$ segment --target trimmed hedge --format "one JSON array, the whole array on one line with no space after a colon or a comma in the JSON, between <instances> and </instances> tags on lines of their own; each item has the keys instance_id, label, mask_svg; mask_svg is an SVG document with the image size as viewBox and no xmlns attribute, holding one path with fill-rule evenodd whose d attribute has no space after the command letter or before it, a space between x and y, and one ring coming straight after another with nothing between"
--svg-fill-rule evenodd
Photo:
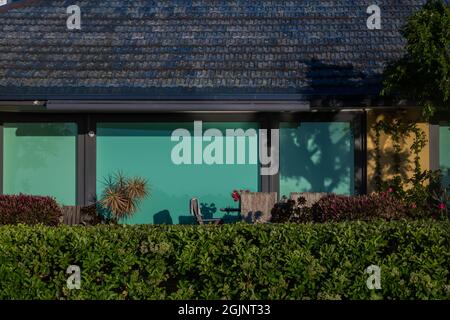
<instances>
[{"instance_id":1,"label":"trimmed hedge","mask_svg":"<svg viewBox=\"0 0 450 320\"><path fill-rule=\"evenodd\" d=\"M60 217L63 215L60 207L54 198L43 196L37 196L20 194L18 195L0 195L0 225L16 224L20 223L30 225L34 225L40 223L51 226L55 226L59 224Z\"/></svg>"},{"instance_id":2,"label":"trimmed hedge","mask_svg":"<svg viewBox=\"0 0 450 320\"><path fill-rule=\"evenodd\" d=\"M0 299L450 299L450 222L407 221L387 222L377 221L372 223L358 222L316 224L282 224L254 225L241 224L218 226L139 226L52 227L0 226ZM381 267L381 290L369 290L365 284L369 276L364 269L373 264ZM70 264L81 267L81 290L68 290L66 283L67 279L66 270Z\"/></svg>"}]
</instances>

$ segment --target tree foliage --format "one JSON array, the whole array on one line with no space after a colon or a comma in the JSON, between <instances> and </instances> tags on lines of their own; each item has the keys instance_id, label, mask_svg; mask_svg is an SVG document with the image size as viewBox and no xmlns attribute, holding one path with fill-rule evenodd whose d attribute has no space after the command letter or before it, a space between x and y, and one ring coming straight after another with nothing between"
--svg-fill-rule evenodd
<instances>
[{"instance_id":1,"label":"tree foliage","mask_svg":"<svg viewBox=\"0 0 450 320\"><path fill-rule=\"evenodd\" d=\"M425 115L430 115L438 110L450 110L450 79L449 75L450 65L450 4L441 0L428 0L421 10L412 15L402 30L402 34L407 40L405 57L387 67L385 72L382 95L396 95L404 99L414 100L422 106Z\"/></svg>"}]
</instances>

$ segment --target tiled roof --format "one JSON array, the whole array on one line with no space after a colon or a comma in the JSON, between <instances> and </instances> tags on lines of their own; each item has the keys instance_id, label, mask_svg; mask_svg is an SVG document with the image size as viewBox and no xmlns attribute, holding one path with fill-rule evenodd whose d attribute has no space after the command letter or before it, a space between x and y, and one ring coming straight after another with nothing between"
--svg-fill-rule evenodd
<instances>
[{"instance_id":1,"label":"tiled roof","mask_svg":"<svg viewBox=\"0 0 450 320\"><path fill-rule=\"evenodd\" d=\"M295 94L334 95L375 94L379 88L380 74L387 63L402 56L404 41L399 32L407 17L423 4L425 0L338 0L334 1L302 0L167 0L155 1L133 0L73 0L34 1L28 5L0 12L0 97L55 97L96 96L146 97L205 96L228 94ZM372 3L381 7L382 30L368 30L366 23L368 16L366 10ZM68 30L66 8L74 3L81 8L81 30Z\"/></svg>"}]
</instances>

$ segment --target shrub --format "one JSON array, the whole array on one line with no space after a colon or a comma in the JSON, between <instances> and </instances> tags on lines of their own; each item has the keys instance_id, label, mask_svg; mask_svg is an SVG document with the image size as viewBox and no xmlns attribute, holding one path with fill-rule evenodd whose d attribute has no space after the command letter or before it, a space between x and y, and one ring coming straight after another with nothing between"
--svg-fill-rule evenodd
<instances>
[{"instance_id":1,"label":"shrub","mask_svg":"<svg viewBox=\"0 0 450 320\"><path fill-rule=\"evenodd\" d=\"M397 176L390 180L383 183L384 190L389 190L392 195L403 201L407 205L412 218L431 218L444 220L450 218L449 213L447 208L450 207L450 186L446 188L442 185L443 174L439 169L435 171L430 171L416 172L413 177L404 181L401 177Z\"/></svg>"},{"instance_id":2,"label":"shrub","mask_svg":"<svg viewBox=\"0 0 450 320\"><path fill-rule=\"evenodd\" d=\"M356 220L370 220L377 219L392 220L405 218L409 217L409 211L407 205L402 201L389 192L382 192L368 195L354 196L344 196L332 194L325 196L312 206L313 218L317 222Z\"/></svg>"},{"instance_id":3,"label":"shrub","mask_svg":"<svg viewBox=\"0 0 450 320\"><path fill-rule=\"evenodd\" d=\"M271 222L276 223L285 223L287 222L300 223L313 222L312 209L306 206L306 199L303 197L299 197L296 201L289 199L283 198L280 202L276 203L274 207L271 211Z\"/></svg>"},{"instance_id":4,"label":"shrub","mask_svg":"<svg viewBox=\"0 0 450 320\"><path fill-rule=\"evenodd\" d=\"M109 221L100 213L96 204L90 204L92 205L81 207L80 211L81 217L80 225L89 226L100 224L103 223L113 223L116 221Z\"/></svg>"},{"instance_id":5,"label":"shrub","mask_svg":"<svg viewBox=\"0 0 450 320\"><path fill-rule=\"evenodd\" d=\"M433 211L438 211L436 212L434 217L437 218L442 219L440 220L450 219L450 184L447 188L442 188L434 193L432 198L434 201Z\"/></svg>"},{"instance_id":6,"label":"shrub","mask_svg":"<svg viewBox=\"0 0 450 320\"><path fill-rule=\"evenodd\" d=\"M450 267L450 223L423 220L406 222L357 222L314 224L282 224L250 225L241 223L221 226L112 226L77 227L11 226L0 227L0 299L328 299L450 299L449 271ZM378 265L381 269L381 290L369 290L366 285L369 275L364 272L369 265ZM68 290L66 271L69 265L78 265L81 271L81 290Z\"/></svg>"},{"instance_id":7,"label":"shrub","mask_svg":"<svg viewBox=\"0 0 450 320\"><path fill-rule=\"evenodd\" d=\"M20 223L30 225L41 223L45 225L54 226L59 224L60 218L62 215L61 209L53 198L49 197L18 194L20 195L0 195L0 225L13 224L18 224Z\"/></svg>"}]
</instances>

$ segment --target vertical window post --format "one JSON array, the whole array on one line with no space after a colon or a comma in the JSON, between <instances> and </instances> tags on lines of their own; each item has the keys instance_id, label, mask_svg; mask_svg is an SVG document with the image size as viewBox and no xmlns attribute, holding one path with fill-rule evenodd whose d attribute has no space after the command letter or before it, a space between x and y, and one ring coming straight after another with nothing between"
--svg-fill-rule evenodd
<instances>
[{"instance_id":1,"label":"vertical window post","mask_svg":"<svg viewBox=\"0 0 450 320\"><path fill-rule=\"evenodd\" d=\"M440 156L439 152L440 152L439 148L440 140L439 142L440 135L439 131L440 131L438 123L430 123L429 126L429 160L430 170L439 170L440 168L440 160L439 156Z\"/></svg>"},{"instance_id":2,"label":"vertical window post","mask_svg":"<svg viewBox=\"0 0 450 320\"><path fill-rule=\"evenodd\" d=\"M97 123L95 118L89 115L88 115L86 119L86 124L82 133L84 137L84 204L87 205L95 204L96 198L96 131L96 125Z\"/></svg>"}]
</instances>

